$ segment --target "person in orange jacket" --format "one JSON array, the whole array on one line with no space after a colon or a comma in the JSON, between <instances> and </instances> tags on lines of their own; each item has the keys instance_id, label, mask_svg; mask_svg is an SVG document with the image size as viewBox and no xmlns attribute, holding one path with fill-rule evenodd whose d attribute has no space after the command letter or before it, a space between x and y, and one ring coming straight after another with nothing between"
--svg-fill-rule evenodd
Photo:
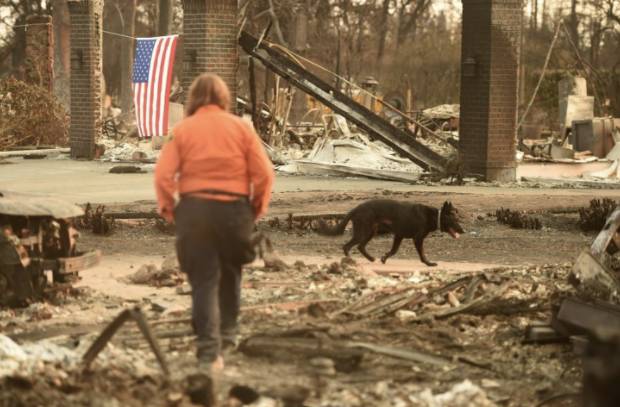
<instances>
[{"instance_id":1,"label":"person in orange jacket","mask_svg":"<svg viewBox=\"0 0 620 407\"><path fill-rule=\"evenodd\" d=\"M193 328L197 338L197 356L200 362L214 368L224 367L221 350L236 343L237 323L240 306L241 266L254 260L255 253L250 241L255 221L267 212L274 180L273 169L259 138L251 126L240 118L227 112L231 103L229 90L221 78L211 74L203 74L194 81L190 89L185 109L185 118L173 129L171 139L165 144L155 170L155 185L160 215L169 222L175 222L177 239L176 248L181 270L187 274L192 290L192 314ZM175 194L180 198L175 207Z\"/></svg>"}]
</instances>

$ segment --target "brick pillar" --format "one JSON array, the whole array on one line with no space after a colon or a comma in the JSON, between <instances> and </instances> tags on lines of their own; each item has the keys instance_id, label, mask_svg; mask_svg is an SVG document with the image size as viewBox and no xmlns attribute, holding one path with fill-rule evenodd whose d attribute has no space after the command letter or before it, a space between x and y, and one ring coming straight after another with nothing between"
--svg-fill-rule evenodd
<instances>
[{"instance_id":1,"label":"brick pillar","mask_svg":"<svg viewBox=\"0 0 620 407\"><path fill-rule=\"evenodd\" d=\"M93 159L95 149L95 141L101 136L102 108L102 9L102 0L69 0L68 4L71 22L71 78L70 95L71 99L70 108L70 141L72 158L82 158Z\"/></svg>"},{"instance_id":2,"label":"brick pillar","mask_svg":"<svg viewBox=\"0 0 620 407\"><path fill-rule=\"evenodd\" d=\"M39 16L29 16L25 23L29 25L26 27L25 78L30 83L42 86L51 92L53 88L53 70L54 52L52 30L52 20L51 16L45 15Z\"/></svg>"},{"instance_id":3,"label":"brick pillar","mask_svg":"<svg viewBox=\"0 0 620 407\"><path fill-rule=\"evenodd\" d=\"M195 78L201 74L207 72L219 75L227 83L231 93L231 107L234 111L236 106L237 82L237 74L239 62L237 38L238 29L237 22L237 0L183 0L183 47L184 51L183 62L183 74L182 85L186 92Z\"/></svg>"},{"instance_id":4,"label":"brick pillar","mask_svg":"<svg viewBox=\"0 0 620 407\"><path fill-rule=\"evenodd\" d=\"M482 174L488 180L510 181L516 178L516 130L520 44L523 10L522 0L463 0L463 8L461 81L460 152L467 172Z\"/></svg>"}]
</instances>

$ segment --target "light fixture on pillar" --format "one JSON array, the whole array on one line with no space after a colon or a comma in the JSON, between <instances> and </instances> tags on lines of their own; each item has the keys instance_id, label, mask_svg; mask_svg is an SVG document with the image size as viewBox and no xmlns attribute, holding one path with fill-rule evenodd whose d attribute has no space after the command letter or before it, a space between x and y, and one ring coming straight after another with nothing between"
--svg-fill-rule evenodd
<instances>
[{"instance_id":1,"label":"light fixture on pillar","mask_svg":"<svg viewBox=\"0 0 620 407\"><path fill-rule=\"evenodd\" d=\"M78 67L80 69L82 69L84 64L83 50L81 49L74 49L72 54L71 63Z\"/></svg>"},{"instance_id":2,"label":"light fixture on pillar","mask_svg":"<svg viewBox=\"0 0 620 407\"><path fill-rule=\"evenodd\" d=\"M477 74L477 62L474 57L468 57L464 59L462 63L462 67L463 77L475 77Z\"/></svg>"}]
</instances>

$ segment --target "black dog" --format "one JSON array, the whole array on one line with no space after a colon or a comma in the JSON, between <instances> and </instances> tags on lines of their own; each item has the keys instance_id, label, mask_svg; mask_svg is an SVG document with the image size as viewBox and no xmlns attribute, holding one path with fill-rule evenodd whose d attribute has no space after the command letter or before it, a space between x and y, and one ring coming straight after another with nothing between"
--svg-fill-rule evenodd
<instances>
[{"instance_id":1,"label":"black dog","mask_svg":"<svg viewBox=\"0 0 620 407\"><path fill-rule=\"evenodd\" d=\"M414 242L421 261L430 267L438 265L428 260L424 254L423 241L429 233L438 229L443 232L449 233L453 238L458 238L463 231L457 220L458 213L451 203L446 200L440 210L425 205L402 202L391 200L372 200L361 204L350 211L340 223L332 229L322 221L318 233L331 236L342 235L349 221L353 222L353 238L342 247L347 257L352 247L356 245L359 251L370 261L375 261L373 257L366 252L366 246L377 233L379 229L388 228L394 235L393 245L390 251L380 259L384 264L389 257L397 253L403 238L412 238Z\"/></svg>"}]
</instances>

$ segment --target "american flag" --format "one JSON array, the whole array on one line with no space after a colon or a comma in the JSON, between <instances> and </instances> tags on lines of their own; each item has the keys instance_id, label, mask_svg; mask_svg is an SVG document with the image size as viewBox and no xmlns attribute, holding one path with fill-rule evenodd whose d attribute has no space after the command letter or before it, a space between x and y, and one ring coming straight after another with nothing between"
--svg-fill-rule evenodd
<instances>
[{"instance_id":1,"label":"american flag","mask_svg":"<svg viewBox=\"0 0 620 407\"><path fill-rule=\"evenodd\" d=\"M153 136L165 136L168 130L169 94L177 40L177 35L150 38L141 38L137 39L132 81L137 125L140 137L149 138Z\"/></svg>"}]
</instances>

